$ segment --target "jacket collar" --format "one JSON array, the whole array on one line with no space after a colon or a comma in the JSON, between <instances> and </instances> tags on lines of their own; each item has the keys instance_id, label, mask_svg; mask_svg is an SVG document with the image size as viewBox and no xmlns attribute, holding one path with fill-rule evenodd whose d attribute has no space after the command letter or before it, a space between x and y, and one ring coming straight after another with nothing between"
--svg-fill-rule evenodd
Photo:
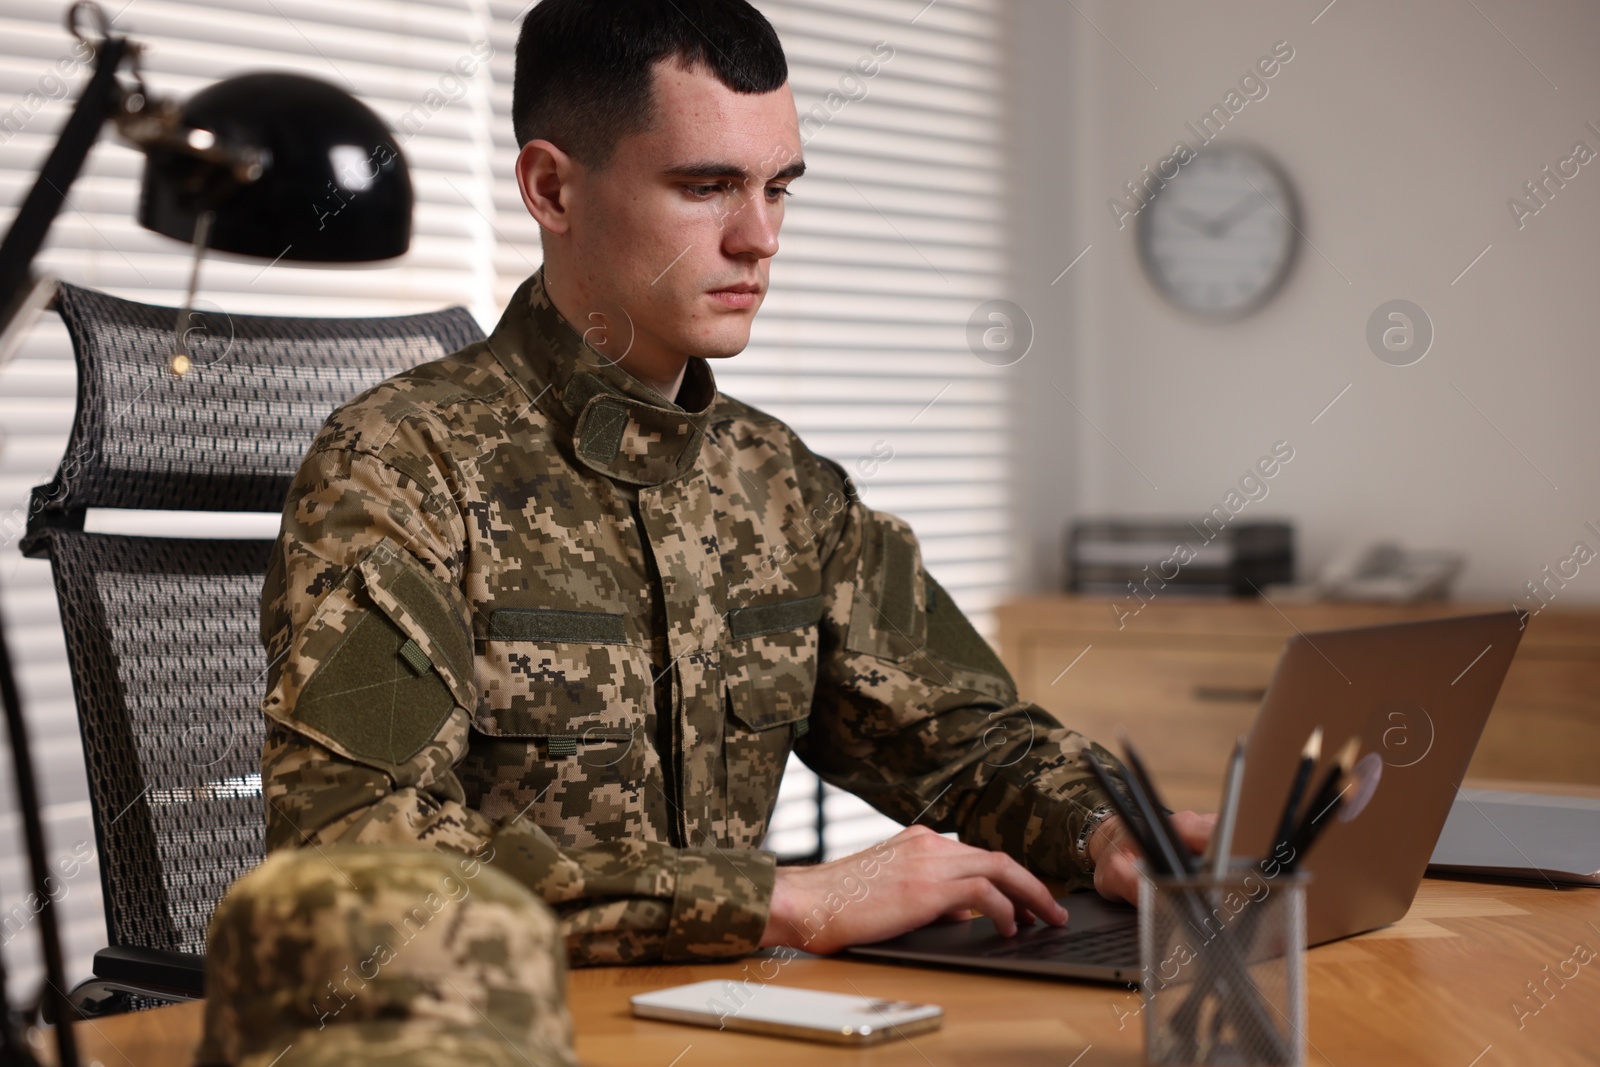
<instances>
[{"instance_id":1,"label":"jacket collar","mask_svg":"<svg viewBox=\"0 0 1600 1067\"><path fill-rule=\"evenodd\" d=\"M592 347L553 305L546 290L542 265L518 287L488 341L492 353L540 411L570 434L577 459L595 471L624 483L655 486L679 477L695 465L717 393L714 378L705 358L690 358L678 396L688 407L669 401Z\"/></svg>"}]
</instances>

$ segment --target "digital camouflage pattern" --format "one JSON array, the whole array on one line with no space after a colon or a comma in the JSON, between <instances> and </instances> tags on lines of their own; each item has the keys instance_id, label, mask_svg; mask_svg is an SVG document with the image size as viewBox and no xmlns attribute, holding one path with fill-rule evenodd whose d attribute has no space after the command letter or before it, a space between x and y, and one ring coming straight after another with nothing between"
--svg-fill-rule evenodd
<instances>
[{"instance_id":1,"label":"digital camouflage pattern","mask_svg":"<svg viewBox=\"0 0 1600 1067\"><path fill-rule=\"evenodd\" d=\"M468 856L420 849L412 845L341 845L277 852L231 887L213 914L208 936L204 1033L197 1060L201 1067L350 1067L355 1064L391 1067L574 1067L571 1023L565 999L565 953L558 919L525 886Z\"/></svg>"},{"instance_id":2,"label":"digital camouflage pattern","mask_svg":"<svg viewBox=\"0 0 1600 1067\"><path fill-rule=\"evenodd\" d=\"M865 507L839 465L815 455L780 421L718 392L706 360L691 359L676 403L666 401L588 344L547 299L541 268L522 284L489 339L390 379L335 411L308 452L291 491L263 595L262 633L271 663L263 709L271 721L262 765L270 847L339 842L400 842L475 854L533 889L560 914L573 964L667 961L747 954L766 929L774 858L759 850L791 749L823 777L903 822L920 821L1021 858L1037 872L1083 886L1091 879L1077 836L1103 799L1080 759L1088 741L1018 697L1006 669L922 565L917 541L903 521Z\"/></svg>"}]
</instances>

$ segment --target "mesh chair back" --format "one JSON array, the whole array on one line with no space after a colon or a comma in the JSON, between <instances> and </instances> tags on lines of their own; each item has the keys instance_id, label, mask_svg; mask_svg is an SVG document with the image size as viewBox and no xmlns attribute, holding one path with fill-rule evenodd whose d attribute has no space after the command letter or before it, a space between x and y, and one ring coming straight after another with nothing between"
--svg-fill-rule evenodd
<instances>
[{"instance_id":1,"label":"mesh chair back","mask_svg":"<svg viewBox=\"0 0 1600 1067\"><path fill-rule=\"evenodd\" d=\"M110 945L203 953L211 910L231 881L260 862L265 836L259 772L264 723L259 707L267 658L259 640L260 593L272 542L259 540L196 540L121 536L58 531L52 539L53 576L61 608L92 800Z\"/></svg>"},{"instance_id":2,"label":"mesh chair back","mask_svg":"<svg viewBox=\"0 0 1600 1067\"><path fill-rule=\"evenodd\" d=\"M464 308L408 316L368 319L306 319L196 312L185 321L184 346L193 367L180 377L169 370L177 312L62 283L57 302L72 339L78 370L78 405L66 454L53 481L34 490L31 513L38 521L81 528L83 510L90 507L268 512L280 512L292 476L317 430L334 407L397 372L456 351L484 335Z\"/></svg>"},{"instance_id":3,"label":"mesh chair back","mask_svg":"<svg viewBox=\"0 0 1600 1067\"><path fill-rule=\"evenodd\" d=\"M462 308L398 318L341 320L209 315L191 330L192 369L181 377L168 370L176 310L132 302L64 284L58 300L78 359L78 407L66 454L52 482L35 490L23 551L50 558L62 616L87 766L110 945L202 953L211 910L231 881L255 865L264 854L264 818L258 770L265 725L259 710L267 664L259 636L260 598L272 542L123 536L82 532L86 507L280 512L294 471L332 408L393 374L483 338L475 320Z\"/></svg>"}]
</instances>

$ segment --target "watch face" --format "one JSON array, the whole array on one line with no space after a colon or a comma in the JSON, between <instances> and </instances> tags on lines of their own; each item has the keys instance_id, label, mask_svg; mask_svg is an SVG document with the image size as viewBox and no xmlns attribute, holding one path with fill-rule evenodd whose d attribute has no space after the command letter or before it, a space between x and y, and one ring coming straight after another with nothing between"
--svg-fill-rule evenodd
<instances>
[{"instance_id":1,"label":"watch face","mask_svg":"<svg viewBox=\"0 0 1600 1067\"><path fill-rule=\"evenodd\" d=\"M1261 306L1285 280L1299 239L1297 210L1287 178L1265 155L1237 146L1207 146L1165 182L1142 213L1139 234L1141 259L1153 283L1174 304L1193 313L1222 318L1239 316Z\"/></svg>"}]
</instances>

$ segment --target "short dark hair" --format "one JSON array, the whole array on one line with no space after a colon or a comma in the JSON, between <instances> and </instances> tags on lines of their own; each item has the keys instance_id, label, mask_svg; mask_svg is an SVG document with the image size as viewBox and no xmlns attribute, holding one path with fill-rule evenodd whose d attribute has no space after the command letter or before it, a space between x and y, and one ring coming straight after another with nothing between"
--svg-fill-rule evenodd
<instances>
[{"instance_id":1,"label":"short dark hair","mask_svg":"<svg viewBox=\"0 0 1600 1067\"><path fill-rule=\"evenodd\" d=\"M674 56L686 70L702 63L728 88L741 93L767 93L782 87L788 76L786 59L774 27L746 0L542 0L524 17L516 47L512 110L513 126L519 147L535 139L546 139L593 170L607 167L621 138L648 129L654 120L653 67L661 59Z\"/></svg>"}]
</instances>

